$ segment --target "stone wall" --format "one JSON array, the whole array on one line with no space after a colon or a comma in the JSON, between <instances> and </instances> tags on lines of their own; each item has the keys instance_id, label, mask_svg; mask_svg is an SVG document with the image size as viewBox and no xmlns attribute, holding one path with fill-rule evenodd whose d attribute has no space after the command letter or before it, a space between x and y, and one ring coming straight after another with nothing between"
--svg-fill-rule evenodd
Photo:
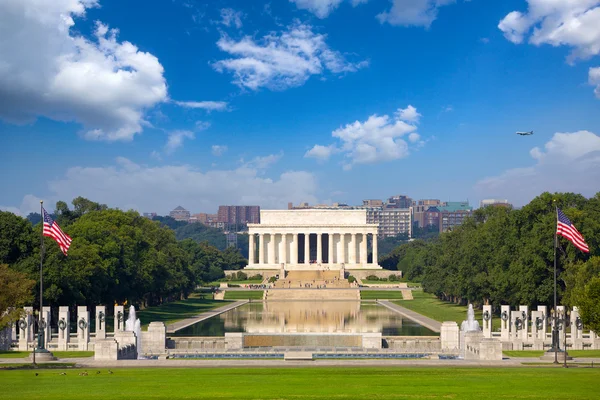
<instances>
[{"instance_id":1,"label":"stone wall","mask_svg":"<svg viewBox=\"0 0 600 400\"><path fill-rule=\"evenodd\" d=\"M358 270L351 270L347 269L345 274L346 278L351 275L355 277L355 278L364 279L368 276L373 275L379 278L388 278L392 275L397 275L402 277L402 271L380 270L364 270L366 269Z\"/></svg>"}]
</instances>

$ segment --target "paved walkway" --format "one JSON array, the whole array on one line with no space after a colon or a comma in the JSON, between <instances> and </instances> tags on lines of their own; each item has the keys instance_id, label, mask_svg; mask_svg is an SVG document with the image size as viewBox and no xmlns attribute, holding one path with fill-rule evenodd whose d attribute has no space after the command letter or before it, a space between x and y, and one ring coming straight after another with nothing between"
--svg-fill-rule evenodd
<instances>
[{"instance_id":1,"label":"paved walkway","mask_svg":"<svg viewBox=\"0 0 600 400\"><path fill-rule=\"evenodd\" d=\"M441 330L441 323L430 318L390 302L390 301L381 300L376 302L406 317L435 332L439 333Z\"/></svg>"},{"instance_id":2,"label":"paved walkway","mask_svg":"<svg viewBox=\"0 0 600 400\"><path fill-rule=\"evenodd\" d=\"M248 300L242 300L202 313L194 317L181 320L167 326L167 333L173 333L196 323L207 319L238 307L249 302Z\"/></svg>"}]
</instances>

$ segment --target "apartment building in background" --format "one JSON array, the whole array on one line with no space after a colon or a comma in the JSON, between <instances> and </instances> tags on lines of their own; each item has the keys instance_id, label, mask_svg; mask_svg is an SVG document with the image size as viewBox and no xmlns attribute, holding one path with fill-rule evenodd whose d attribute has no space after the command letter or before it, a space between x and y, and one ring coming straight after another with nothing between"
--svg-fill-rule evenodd
<instances>
[{"instance_id":1,"label":"apartment building in background","mask_svg":"<svg viewBox=\"0 0 600 400\"><path fill-rule=\"evenodd\" d=\"M174 219L178 221L184 221L188 222L190 218L190 212L182 207L178 206L173 210L169 213L169 216Z\"/></svg>"}]
</instances>

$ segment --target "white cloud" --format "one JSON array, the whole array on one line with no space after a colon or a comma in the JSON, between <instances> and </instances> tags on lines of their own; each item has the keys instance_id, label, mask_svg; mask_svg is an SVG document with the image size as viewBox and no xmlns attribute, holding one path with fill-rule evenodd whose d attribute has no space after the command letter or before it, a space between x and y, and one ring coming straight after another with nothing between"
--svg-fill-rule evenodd
<instances>
[{"instance_id":1,"label":"white cloud","mask_svg":"<svg viewBox=\"0 0 600 400\"><path fill-rule=\"evenodd\" d=\"M225 8L220 11L221 16L221 20L220 22L224 25L228 27L234 26L239 29L242 27L242 22L243 12L236 11L230 8Z\"/></svg>"},{"instance_id":2,"label":"white cloud","mask_svg":"<svg viewBox=\"0 0 600 400\"><path fill-rule=\"evenodd\" d=\"M184 130L177 130L168 133L168 139L164 150L166 154L171 154L175 152L179 148L183 145L184 140L187 139L194 140L195 136L193 132Z\"/></svg>"},{"instance_id":3,"label":"white cloud","mask_svg":"<svg viewBox=\"0 0 600 400\"><path fill-rule=\"evenodd\" d=\"M580 131L572 133L556 133L550 141L545 144L544 149L534 148L529 153L535 161L533 166L510 169L497 176L486 178L477 183L476 189L482 197L493 197L508 198L514 204L520 205L525 204L542 192L571 192L580 193L587 196L593 196L598 189L594 182L600 182L600 136L588 131Z\"/></svg>"},{"instance_id":4,"label":"white cloud","mask_svg":"<svg viewBox=\"0 0 600 400\"><path fill-rule=\"evenodd\" d=\"M307 10L317 16L317 17L322 19L328 17L330 13L334 11L344 0L291 0L289 1L295 3L298 9ZM353 7L363 4L368 2L368 0L349 0Z\"/></svg>"},{"instance_id":5,"label":"white cloud","mask_svg":"<svg viewBox=\"0 0 600 400\"><path fill-rule=\"evenodd\" d=\"M278 154L272 154L265 156L258 156L254 158L250 161L242 164L247 168L258 170L264 170L268 168L272 165L279 161L283 156L283 151Z\"/></svg>"},{"instance_id":6,"label":"white cloud","mask_svg":"<svg viewBox=\"0 0 600 400\"><path fill-rule=\"evenodd\" d=\"M595 67L597 68L590 68L589 73L589 84L595 86L595 93L598 98L600 98L600 67Z\"/></svg>"},{"instance_id":7,"label":"white cloud","mask_svg":"<svg viewBox=\"0 0 600 400\"><path fill-rule=\"evenodd\" d=\"M266 209L273 208L286 208L288 201L318 203L316 195L317 183L313 175L304 171L288 171L273 177L261 177L258 170L245 166L232 170L214 170L204 171L188 165L150 167L137 164L125 158L119 158L114 165L102 167L75 167L68 169L62 178L49 182L48 198L55 202L60 199L69 202L79 195L120 209L135 209L141 212L156 212L165 215L177 205L181 205L193 212L215 212L220 204L256 204ZM35 207L24 210L24 212L35 211ZM49 203L47 210L53 210ZM39 201L37 205L39 211Z\"/></svg>"},{"instance_id":8,"label":"white cloud","mask_svg":"<svg viewBox=\"0 0 600 400\"><path fill-rule=\"evenodd\" d=\"M234 75L233 83L241 87L256 90L264 87L274 90L281 90L302 85L312 75L321 75L328 71L335 74L354 72L368 65L366 61L354 63L349 62L338 52L330 49L325 41L326 35L314 33L311 26L295 22L284 32L268 34L258 41L248 36L236 41L225 35L220 38L216 45L223 51L229 54L233 57L215 62L212 66L219 72L230 72Z\"/></svg>"},{"instance_id":9,"label":"white cloud","mask_svg":"<svg viewBox=\"0 0 600 400\"><path fill-rule=\"evenodd\" d=\"M206 121L200 121L200 120L195 122L195 130L198 131L202 131L208 129L211 125L211 123Z\"/></svg>"},{"instance_id":10,"label":"white cloud","mask_svg":"<svg viewBox=\"0 0 600 400\"><path fill-rule=\"evenodd\" d=\"M225 145L213 145L211 149L212 154L215 156L222 156L228 149L229 148Z\"/></svg>"},{"instance_id":11,"label":"white cloud","mask_svg":"<svg viewBox=\"0 0 600 400\"><path fill-rule=\"evenodd\" d=\"M437 18L438 10L441 6L447 5L455 2L455 0L390 0L393 4L389 11L378 14L377 18L382 24L387 23L398 26L422 26L428 29L432 22Z\"/></svg>"},{"instance_id":12,"label":"white cloud","mask_svg":"<svg viewBox=\"0 0 600 400\"><path fill-rule=\"evenodd\" d=\"M5 211L12 212L13 214L25 217L33 212L40 213L40 201L41 199L35 196L28 194L23 199L21 203L18 207L12 206L4 206L0 205L0 210ZM54 208L55 202L47 202L43 205L46 210L50 210Z\"/></svg>"},{"instance_id":13,"label":"white cloud","mask_svg":"<svg viewBox=\"0 0 600 400\"><path fill-rule=\"evenodd\" d=\"M409 155L409 145L402 137L408 134L410 143L424 144L420 141L420 137L416 132L417 128L416 124L421 116L413 106L409 105L406 109L398 109L393 118L387 115L380 116L372 115L364 122L356 121L332 132L333 137L339 139L339 146L334 145L326 146L316 145L306 153L304 157L311 157L323 160L329 158L334 151L342 152L348 160L344 165L344 170L350 170L354 164L368 164L399 159Z\"/></svg>"},{"instance_id":14,"label":"white cloud","mask_svg":"<svg viewBox=\"0 0 600 400\"><path fill-rule=\"evenodd\" d=\"M329 159L332 154L337 151L334 145L326 146L318 145L314 145L311 149L306 152L304 156L306 158L314 158L318 160L324 161Z\"/></svg>"},{"instance_id":15,"label":"white cloud","mask_svg":"<svg viewBox=\"0 0 600 400\"><path fill-rule=\"evenodd\" d=\"M527 38L530 43L535 45L548 44L555 46L567 46L573 48L567 60L571 63L578 59L587 59L600 53L600 0L527 0L528 9L526 13L515 11L508 14L500 23L498 27L502 30L506 38L514 43L521 43Z\"/></svg>"},{"instance_id":16,"label":"white cloud","mask_svg":"<svg viewBox=\"0 0 600 400\"><path fill-rule=\"evenodd\" d=\"M218 101L173 101L173 103L179 106L186 108L199 109L203 109L207 111L227 111L228 102Z\"/></svg>"},{"instance_id":17,"label":"white cloud","mask_svg":"<svg viewBox=\"0 0 600 400\"><path fill-rule=\"evenodd\" d=\"M84 17L87 8L99 6L97 0L56 0L44 2L37 0L5 0L0 3L0 92L0 118L15 123L33 122L39 115L60 121L75 121L83 125L85 137L91 139L120 140L131 140L144 126L144 111L167 99L167 87L163 67L154 55L141 51L130 42L117 40L118 31L98 22L91 40L78 35L74 29L75 19Z\"/></svg>"}]
</instances>

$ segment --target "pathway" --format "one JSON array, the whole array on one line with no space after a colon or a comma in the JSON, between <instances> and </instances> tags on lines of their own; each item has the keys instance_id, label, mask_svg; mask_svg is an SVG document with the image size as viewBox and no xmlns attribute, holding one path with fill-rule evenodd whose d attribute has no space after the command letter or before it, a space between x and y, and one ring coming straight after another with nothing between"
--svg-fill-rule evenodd
<instances>
[{"instance_id":1,"label":"pathway","mask_svg":"<svg viewBox=\"0 0 600 400\"><path fill-rule=\"evenodd\" d=\"M171 324L167 326L167 333L173 333L177 331L192 325L196 323L207 319L220 314L238 307L249 302L248 300L242 300L208 311L202 313L194 317L189 318L178 321Z\"/></svg>"},{"instance_id":2,"label":"pathway","mask_svg":"<svg viewBox=\"0 0 600 400\"><path fill-rule=\"evenodd\" d=\"M437 321L408 309L385 300L381 300L376 302L406 317L435 332L439 333L441 330L441 323Z\"/></svg>"}]
</instances>

